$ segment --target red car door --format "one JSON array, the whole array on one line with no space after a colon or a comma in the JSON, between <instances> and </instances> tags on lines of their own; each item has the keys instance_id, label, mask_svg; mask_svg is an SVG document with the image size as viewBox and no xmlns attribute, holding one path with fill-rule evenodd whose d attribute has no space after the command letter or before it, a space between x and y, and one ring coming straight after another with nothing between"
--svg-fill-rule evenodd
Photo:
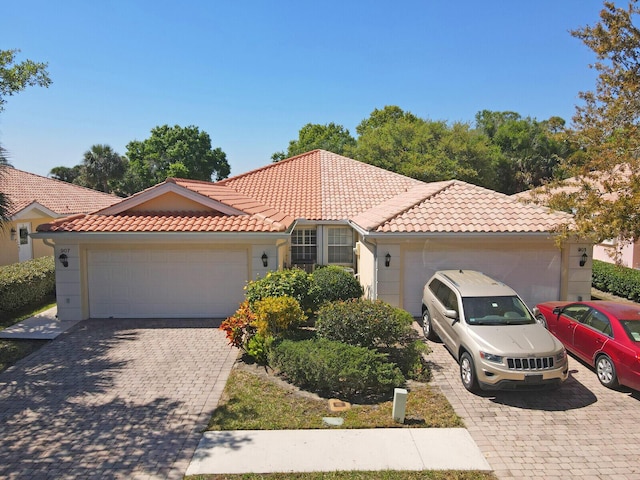
<instances>
[{"instance_id":1,"label":"red car door","mask_svg":"<svg viewBox=\"0 0 640 480\"><path fill-rule=\"evenodd\" d=\"M603 350L607 342L611 339L612 333L612 328L608 317L602 313L596 310L592 310L584 320L584 322L577 325L574 331L574 337L573 341L574 351L579 357L593 365L594 357L597 352Z\"/></svg>"},{"instance_id":2,"label":"red car door","mask_svg":"<svg viewBox=\"0 0 640 480\"><path fill-rule=\"evenodd\" d=\"M574 350L574 332L577 326L588 316L590 309L588 306L579 304L573 304L563 308L557 318L557 323L554 330L552 332L569 350Z\"/></svg>"}]
</instances>

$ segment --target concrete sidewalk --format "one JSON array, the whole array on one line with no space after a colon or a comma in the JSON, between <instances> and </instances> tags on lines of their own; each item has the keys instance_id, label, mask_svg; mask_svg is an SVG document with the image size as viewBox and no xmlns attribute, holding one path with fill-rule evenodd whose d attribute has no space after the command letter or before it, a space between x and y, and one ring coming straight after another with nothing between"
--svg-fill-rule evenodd
<instances>
[{"instance_id":1,"label":"concrete sidewalk","mask_svg":"<svg viewBox=\"0 0 640 480\"><path fill-rule=\"evenodd\" d=\"M205 431L187 470L186 475L288 472L337 471L422 470L474 470L491 471L490 466L465 428L388 428L380 429L292 430L254 431Z\"/></svg>"},{"instance_id":2,"label":"concrete sidewalk","mask_svg":"<svg viewBox=\"0 0 640 480\"><path fill-rule=\"evenodd\" d=\"M75 325L79 321L60 321L57 317L57 307L53 307L23 321L6 328L0 331L0 338L5 339L21 339L44 340L51 340Z\"/></svg>"}]
</instances>

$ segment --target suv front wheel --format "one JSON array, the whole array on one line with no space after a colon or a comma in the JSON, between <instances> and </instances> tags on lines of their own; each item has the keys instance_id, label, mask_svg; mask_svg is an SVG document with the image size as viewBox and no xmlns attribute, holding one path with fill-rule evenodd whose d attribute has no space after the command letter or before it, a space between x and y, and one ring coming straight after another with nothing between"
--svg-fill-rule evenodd
<instances>
[{"instance_id":1,"label":"suv front wheel","mask_svg":"<svg viewBox=\"0 0 640 480\"><path fill-rule=\"evenodd\" d=\"M427 308L425 307L423 308L422 321L423 333L426 339L434 341L438 338L436 334L433 330L430 314Z\"/></svg>"},{"instance_id":2,"label":"suv front wheel","mask_svg":"<svg viewBox=\"0 0 640 480\"><path fill-rule=\"evenodd\" d=\"M478 390L478 384L473 360L470 354L466 351L461 354L459 363L460 369L460 376L463 384L466 389L471 392L474 392Z\"/></svg>"}]
</instances>

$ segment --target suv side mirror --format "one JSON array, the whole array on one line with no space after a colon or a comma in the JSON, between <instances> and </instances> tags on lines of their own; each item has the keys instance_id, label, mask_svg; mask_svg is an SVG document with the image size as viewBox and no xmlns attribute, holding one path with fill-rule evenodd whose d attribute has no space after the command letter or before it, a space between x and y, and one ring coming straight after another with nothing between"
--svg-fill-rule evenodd
<instances>
[{"instance_id":1,"label":"suv side mirror","mask_svg":"<svg viewBox=\"0 0 640 480\"><path fill-rule=\"evenodd\" d=\"M458 319L458 313L456 310L450 309L445 309L444 312L443 312L446 317L451 319L456 320Z\"/></svg>"}]
</instances>

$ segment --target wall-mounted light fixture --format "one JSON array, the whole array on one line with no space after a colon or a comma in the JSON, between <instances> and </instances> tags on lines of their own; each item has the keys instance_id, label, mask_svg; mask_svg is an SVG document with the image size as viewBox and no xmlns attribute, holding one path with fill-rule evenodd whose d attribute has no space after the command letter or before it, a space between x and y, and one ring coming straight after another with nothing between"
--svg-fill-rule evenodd
<instances>
[{"instance_id":1,"label":"wall-mounted light fixture","mask_svg":"<svg viewBox=\"0 0 640 480\"><path fill-rule=\"evenodd\" d=\"M583 253L581 257L580 256L580 261L579 263L580 267L584 267L587 262L588 257L586 253Z\"/></svg>"},{"instance_id":2,"label":"wall-mounted light fixture","mask_svg":"<svg viewBox=\"0 0 640 480\"><path fill-rule=\"evenodd\" d=\"M10 237L11 241L15 241L16 240L17 232L15 228L13 226L10 231Z\"/></svg>"},{"instance_id":3,"label":"wall-mounted light fixture","mask_svg":"<svg viewBox=\"0 0 640 480\"><path fill-rule=\"evenodd\" d=\"M263 252L263 253L261 257L263 265L265 268L268 267L268 257L266 253L267 252Z\"/></svg>"},{"instance_id":4,"label":"wall-mounted light fixture","mask_svg":"<svg viewBox=\"0 0 640 480\"><path fill-rule=\"evenodd\" d=\"M67 255L63 253L64 254L60 254L58 258L63 267L68 267L68 257Z\"/></svg>"},{"instance_id":5,"label":"wall-mounted light fixture","mask_svg":"<svg viewBox=\"0 0 640 480\"><path fill-rule=\"evenodd\" d=\"M391 256L390 253L387 253L385 256L385 267L389 267L390 265Z\"/></svg>"}]
</instances>

